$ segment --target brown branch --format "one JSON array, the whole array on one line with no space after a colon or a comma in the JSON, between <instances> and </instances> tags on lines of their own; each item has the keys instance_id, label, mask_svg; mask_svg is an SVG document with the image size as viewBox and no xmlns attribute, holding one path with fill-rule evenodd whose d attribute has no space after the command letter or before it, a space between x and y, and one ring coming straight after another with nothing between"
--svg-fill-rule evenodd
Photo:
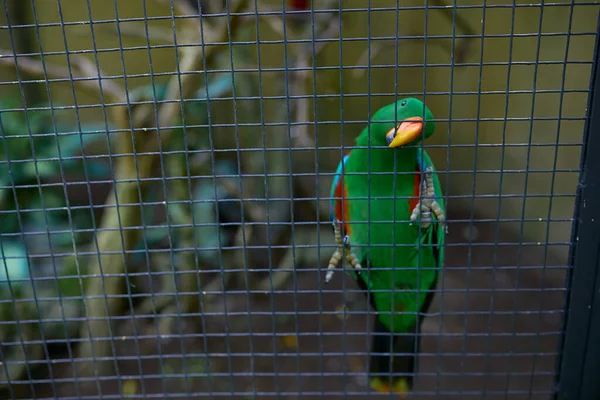
<instances>
[{"instance_id":1,"label":"brown branch","mask_svg":"<svg viewBox=\"0 0 600 400\"><path fill-rule=\"evenodd\" d=\"M125 91L117 84L100 76L100 80L99 78L96 65L90 62L86 57L79 55L70 55L71 67L71 75L68 68L62 67L47 63L42 60L38 60L30 57L16 56L5 50L0 49L0 66L7 68L16 68L31 75L46 79L64 79L66 83L70 83L72 74L72 82L76 84L89 94L95 95L99 95L101 83L103 95L110 97L112 102L119 103L124 101L125 97Z\"/></svg>"},{"instance_id":2,"label":"brown branch","mask_svg":"<svg viewBox=\"0 0 600 400\"><path fill-rule=\"evenodd\" d=\"M167 87L165 96L165 100L175 100L171 102L163 104L159 111L159 119L156 125L159 127L167 125L181 112L182 103L178 99L190 97L197 89L201 74L197 74L187 73L203 70L203 60L206 59L208 65L215 52L221 48L220 46L205 46L197 45L195 46L185 47L180 50L183 55L180 62L180 69L181 75L176 75L171 78ZM214 41L220 43L227 43L229 38L229 30L233 35L237 30L239 26L239 16L233 14L230 19L230 29L227 23L223 23L217 36ZM134 114L133 118L135 126L146 126L147 122L152 120L152 115L154 111L154 107L140 107ZM158 150L158 142L154 136L152 139L148 141L144 151L152 152ZM232 13L241 13L247 6L248 0L239 0ZM166 140L171 131L168 130L161 130L162 141ZM182 96L180 96L180 84L181 86ZM202 42L207 43L206 37ZM205 36L208 31L205 29ZM199 24L196 20L195 24Z\"/></svg>"},{"instance_id":3,"label":"brown branch","mask_svg":"<svg viewBox=\"0 0 600 400\"><path fill-rule=\"evenodd\" d=\"M83 342L78 349L77 358L103 357L110 358L112 353L110 341L94 341L93 337L111 337L110 325L107 321L111 315L117 314L122 306L122 299L116 295L124 292L124 252L132 248L139 233L134 230L122 230L127 227L139 226L140 220L139 197L143 195L145 185L141 182L151 177L153 164L159 159L158 153L161 148L157 135L151 134L149 130L134 132L134 139L143 152L149 152L153 155L144 155L121 157L117 160L116 175L117 182L105 204L110 206L103 215L101 231L98 235L98 250L101 255L100 259L92 265L91 274L101 277L105 274L116 274L114 278L106 278L99 284L87 286L86 297L93 296L98 298L88 299L88 321L82 322L80 329L82 337L89 337L89 341ZM156 126L160 132L162 142L166 141L171 133L170 129L159 130L161 126L169 125L181 111L182 102L177 100L189 97L198 89L200 74L192 73L201 69L204 56L208 65L219 46L209 46L204 50L203 46L191 46L180 49L183 54L180 64L179 74L174 74L168 83L165 99L176 101L162 104L158 111L158 121L154 121L154 105L136 106L131 119L125 108L118 119L125 125L120 128L139 128ZM227 42L229 31L234 35L238 25L238 18L232 15L230 29L225 23L220 27L219 42ZM122 135L118 150L122 154L134 154L134 143L128 135ZM103 375L112 368L110 363L97 364L98 372ZM247 4L248 0L243 0L238 2L235 12L241 12ZM115 229L123 232L124 246L119 238L115 239ZM85 363L86 374L93 373L90 363ZM130 207L119 207L125 203ZM91 325L90 332L87 325ZM107 296L105 301L103 294ZM116 201L118 197L119 206Z\"/></svg>"},{"instance_id":4,"label":"brown branch","mask_svg":"<svg viewBox=\"0 0 600 400\"><path fill-rule=\"evenodd\" d=\"M146 34L146 27L144 23L128 22L130 23L121 23L118 30L115 26L102 24L95 28L112 35L120 33L123 36L127 36L145 40L143 41L149 40L150 42L166 44L173 44L173 30L154 26L153 27L147 26L148 32ZM85 27L85 32L89 31L89 27Z\"/></svg>"},{"instance_id":5,"label":"brown branch","mask_svg":"<svg viewBox=\"0 0 600 400\"><path fill-rule=\"evenodd\" d=\"M135 238L134 231L121 231L123 240L115 239L115 231L125 227L139 225L139 211L133 207L119 207L123 205L135 205L139 203L137 182L122 182L133 177L136 166L132 157L123 157L118 159L115 175L116 183L104 204L110 206L104 214L97 238L97 248L92 244L92 251L97 250L100 257L89 266L90 273L96 277L85 281L86 292L84 298L86 314L86 320L80 325L80 337L90 339L83 342L78 348L78 356L85 358L94 356L101 357L111 356L111 346L109 341L94 341L94 338L106 338L110 336L110 323L107 318L122 307L122 299L116 296L124 291L124 281L125 271L124 250L132 247ZM124 90L118 85L102 78L102 73L98 74L98 67L83 56L71 55L71 70L50 64L44 65L43 61L25 57L15 57L0 51L3 55L0 59L0 65L16 68L46 79L62 79L73 82L86 91L95 95L103 94L114 102L124 104L126 96ZM126 106L111 107L113 118L120 129L127 128L128 115ZM120 150L130 150L132 141L125 135L121 135L119 142ZM99 370L104 371L111 367L106 363L98 363ZM96 79L80 80L92 77ZM87 362L84 367L92 364Z\"/></svg>"},{"instance_id":6,"label":"brown branch","mask_svg":"<svg viewBox=\"0 0 600 400\"><path fill-rule=\"evenodd\" d=\"M198 15L198 10L193 8L189 2L185 0L174 0L173 5L174 3L174 7L176 14L184 16Z\"/></svg>"},{"instance_id":7,"label":"brown branch","mask_svg":"<svg viewBox=\"0 0 600 400\"><path fill-rule=\"evenodd\" d=\"M340 32L338 19L322 20L322 29L316 29L318 38L313 50L313 44L293 47L295 60L293 61L296 71L290 74L290 96L305 95L310 82L313 76L312 61L313 56L318 56L326 47L331 42L319 40L325 38L337 38ZM320 260L313 256L309 257L308 252L303 248L297 248L295 257L291 257L292 252L288 251L269 276L258 282L251 282L253 289L267 292L284 286L293 274L295 268L307 261L313 264L320 264ZM317 151L315 142L309 133L310 111L310 99L306 96L295 101L293 120L301 123L294 126L290 133L295 145L305 147L313 148ZM264 16L261 18L270 25L273 30L283 36L283 21L281 17L271 16ZM314 237L314 232L305 235L301 235L302 229L297 230L295 240L296 244L309 243ZM287 31L287 38L294 37L293 32ZM329 257L324 251L322 258ZM299 178L298 182L302 184L303 180Z\"/></svg>"}]
</instances>

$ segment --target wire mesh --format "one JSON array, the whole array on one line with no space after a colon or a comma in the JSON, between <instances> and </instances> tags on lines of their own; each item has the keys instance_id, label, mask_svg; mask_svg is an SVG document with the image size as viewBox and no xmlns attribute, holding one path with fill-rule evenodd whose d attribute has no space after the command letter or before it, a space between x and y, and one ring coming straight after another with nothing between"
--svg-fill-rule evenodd
<instances>
[{"instance_id":1,"label":"wire mesh","mask_svg":"<svg viewBox=\"0 0 600 400\"><path fill-rule=\"evenodd\" d=\"M382 397L370 387L368 374L373 324L380 317L370 305L374 292L360 289L345 263L325 286L326 267L336 247L330 217L331 186L339 163L356 145L355 140L381 106L409 97L419 97L435 115L435 135L418 145L430 154L444 193L436 193L448 212L444 265L419 334L422 338L413 396L423 398L545 399L557 391L553 382L563 327L568 259L599 10L597 2L386 1L230 0L86 0L28 1L4 0L0 20L0 220L0 392L3 398L72 399L247 397ZM377 209L389 204L376 199L380 188L369 185L362 198L374 201L364 212L370 227L365 243L351 241L354 251L377 251ZM400 232L389 260L396 265L404 249ZM426 246L413 246L416 260L429 253ZM376 179L375 160L368 157L369 179ZM381 289L399 291L399 285L383 282ZM387 268L363 261L363 269ZM402 270L393 270L394 279L402 280Z\"/></svg>"}]
</instances>

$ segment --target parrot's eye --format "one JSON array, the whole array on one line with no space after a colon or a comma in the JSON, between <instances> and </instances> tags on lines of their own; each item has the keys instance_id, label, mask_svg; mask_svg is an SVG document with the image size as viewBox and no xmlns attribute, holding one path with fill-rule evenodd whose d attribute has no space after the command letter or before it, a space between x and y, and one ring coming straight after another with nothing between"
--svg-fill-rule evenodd
<instances>
[{"instance_id":1,"label":"parrot's eye","mask_svg":"<svg viewBox=\"0 0 600 400\"><path fill-rule=\"evenodd\" d=\"M407 104L407 102L405 99L401 104L402 108L403 107Z\"/></svg>"}]
</instances>

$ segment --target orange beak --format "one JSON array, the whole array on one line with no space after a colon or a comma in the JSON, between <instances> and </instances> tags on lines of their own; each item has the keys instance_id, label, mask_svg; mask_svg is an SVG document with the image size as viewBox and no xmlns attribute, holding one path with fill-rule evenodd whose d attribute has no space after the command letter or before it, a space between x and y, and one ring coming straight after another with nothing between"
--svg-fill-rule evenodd
<instances>
[{"instance_id":1,"label":"orange beak","mask_svg":"<svg viewBox=\"0 0 600 400\"><path fill-rule=\"evenodd\" d=\"M389 130L386 135L387 146L391 148L402 146L418 138L422 131L423 130L424 122L423 118L419 117L413 117L405 119L398 127L396 127Z\"/></svg>"}]
</instances>

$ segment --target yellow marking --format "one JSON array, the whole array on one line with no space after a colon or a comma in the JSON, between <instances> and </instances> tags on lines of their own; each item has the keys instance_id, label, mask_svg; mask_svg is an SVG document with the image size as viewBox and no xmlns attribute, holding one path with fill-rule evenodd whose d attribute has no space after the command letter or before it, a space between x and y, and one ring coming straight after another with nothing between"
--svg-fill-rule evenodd
<instances>
[{"instance_id":1,"label":"yellow marking","mask_svg":"<svg viewBox=\"0 0 600 400\"><path fill-rule=\"evenodd\" d=\"M390 386L385 382L378 378L373 378L370 382L371 389L375 390L380 393L398 393L400 398L407 398L408 394L410 391L409 384L405 378L400 378L394 385L391 391Z\"/></svg>"},{"instance_id":2,"label":"yellow marking","mask_svg":"<svg viewBox=\"0 0 600 400\"><path fill-rule=\"evenodd\" d=\"M137 381L133 380L127 380L123 382L122 389L123 395L127 395L129 396L134 395L138 393L138 385Z\"/></svg>"},{"instance_id":3,"label":"yellow marking","mask_svg":"<svg viewBox=\"0 0 600 400\"><path fill-rule=\"evenodd\" d=\"M285 347L292 348L297 348L298 342L298 340L296 335L287 335L283 337L283 342Z\"/></svg>"}]
</instances>

